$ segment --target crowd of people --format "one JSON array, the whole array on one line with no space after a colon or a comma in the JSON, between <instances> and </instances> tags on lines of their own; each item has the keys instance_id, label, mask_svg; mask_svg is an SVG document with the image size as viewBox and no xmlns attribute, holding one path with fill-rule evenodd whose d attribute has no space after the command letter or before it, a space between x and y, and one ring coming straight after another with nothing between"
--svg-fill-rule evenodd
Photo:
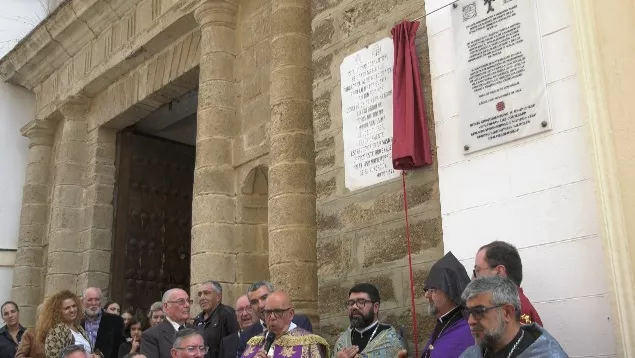
<instances>
[{"instance_id":1,"label":"crowd of people","mask_svg":"<svg viewBox=\"0 0 635 358\"><path fill-rule=\"evenodd\" d=\"M288 293L275 290L271 282L263 281L252 284L232 307L222 302L223 290L219 282L210 281L197 286L196 295L202 313L192 318L189 311L194 302L183 289L170 289L141 317L111 301L102 306L103 295L99 288L89 287L80 297L69 291L61 291L46 299L38 309L36 328L26 330L20 323L18 303L8 301L1 306L1 314L6 325L0 329L0 358L224 358L311 357L315 358L406 357L414 352L408 351L407 338L396 327L380 322L380 291L371 283L359 283L350 288L348 297L342 298L349 317L349 327L340 334L333 348L322 337L314 333L310 318L296 313ZM540 317L520 286L522 282L522 263L517 249L508 243L495 241L478 249L471 281L464 267L451 252L433 265L424 284L425 297L429 303L428 313L436 319L436 325L421 353L423 358L568 357L561 346L543 327Z\"/></svg>"}]
</instances>

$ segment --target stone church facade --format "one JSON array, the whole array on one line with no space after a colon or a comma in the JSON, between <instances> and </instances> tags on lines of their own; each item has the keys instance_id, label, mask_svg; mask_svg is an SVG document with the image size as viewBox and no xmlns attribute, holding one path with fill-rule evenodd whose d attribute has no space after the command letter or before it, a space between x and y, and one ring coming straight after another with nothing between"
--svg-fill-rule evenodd
<instances>
[{"instance_id":1,"label":"stone church facade","mask_svg":"<svg viewBox=\"0 0 635 358\"><path fill-rule=\"evenodd\" d=\"M8 81L36 92L37 116L21 131L30 141L12 296L22 307L24 325L33 326L37 306L50 294L65 288L78 293L90 285L102 287L109 297L134 306L136 297L152 292L143 302L158 301L158 293L168 287L191 287L210 278L223 282L226 303L230 303L256 280L271 279L277 287L290 293L297 311L308 314L329 338L344 328L348 320L343 304L353 283L370 280L381 288L383 319L409 328L411 317L401 178L351 193L344 186L343 150L338 67L344 57L390 34L390 29L404 18L414 18L423 11L423 2L408 0L76 0L66 1L0 62L0 73ZM422 282L430 265L443 254L437 169L433 166L409 173L407 181L413 239L413 259L421 337L434 323L425 318ZM160 113L175 116L188 100L195 105L189 117L194 124L194 146L159 147L161 140L142 131L140 123L161 121ZM426 28L421 26L417 40L431 132L434 128L428 70ZM189 150L191 157L178 157Z\"/></svg>"}]
</instances>

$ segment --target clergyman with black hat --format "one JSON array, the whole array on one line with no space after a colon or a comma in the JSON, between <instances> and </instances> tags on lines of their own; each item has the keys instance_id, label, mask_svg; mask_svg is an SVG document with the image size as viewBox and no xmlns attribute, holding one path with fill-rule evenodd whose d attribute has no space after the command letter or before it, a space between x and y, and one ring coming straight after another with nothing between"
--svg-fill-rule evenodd
<instances>
[{"instance_id":1,"label":"clergyman with black hat","mask_svg":"<svg viewBox=\"0 0 635 358\"><path fill-rule=\"evenodd\" d=\"M350 324L349 328L340 335L333 349L333 358L350 358L362 356L364 357L391 358L397 357L397 353L405 348L401 335L390 325L379 323L378 318L380 303L380 297L378 289L374 285L367 283L361 283L352 287L349 292L349 296L346 305L348 311Z\"/></svg>"},{"instance_id":2,"label":"clergyman with black hat","mask_svg":"<svg viewBox=\"0 0 635 358\"><path fill-rule=\"evenodd\" d=\"M424 286L425 296L429 301L429 315L436 317L436 325L422 355L423 358L452 358L459 357L466 349L474 344L474 339L471 334L469 326L461 311L464 307L461 295L469 283L470 279L464 267L452 253L448 252L444 257L433 265Z\"/></svg>"}]
</instances>

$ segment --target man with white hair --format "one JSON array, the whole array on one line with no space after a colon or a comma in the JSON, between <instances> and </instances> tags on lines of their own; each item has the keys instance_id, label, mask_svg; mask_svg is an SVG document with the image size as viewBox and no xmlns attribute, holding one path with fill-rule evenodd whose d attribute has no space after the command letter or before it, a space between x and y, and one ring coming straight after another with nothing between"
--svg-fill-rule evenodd
<instances>
[{"instance_id":1,"label":"man with white hair","mask_svg":"<svg viewBox=\"0 0 635 358\"><path fill-rule=\"evenodd\" d=\"M148 358L170 358L175 338L175 333L184 329L189 328L186 322L189 318L192 301L184 290L176 288L165 292L162 299L165 318L162 322L143 332L141 342L140 352Z\"/></svg>"},{"instance_id":2,"label":"man with white hair","mask_svg":"<svg viewBox=\"0 0 635 358\"><path fill-rule=\"evenodd\" d=\"M222 303L222 287L218 281L208 281L199 285L198 292L198 298L200 307L202 311L194 320L194 324L202 333L206 344L209 348L206 358L218 358L221 342L223 338L238 331L239 327L236 319L235 312L233 308Z\"/></svg>"},{"instance_id":3,"label":"man with white hair","mask_svg":"<svg viewBox=\"0 0 635 358\"><path fill-rule=\"evenodd\" d=\"M463 300L466 301L466 308L462 311L468 322L472 335L477 343L464 351L460 358L494 358L503 357L514 358L537 357L564 358L568 356L557 341L543 328L535 323L527 325L521 325L520 321L521 311L521 303L516 285L508 278L501 276L484 276L469 283L462 295Z\"/></svg>"},{"instance_id":4,"label":"man with white hair","mask_svg":"<svg viewBox=\"0 0 635 358\"><path fill-rule=\"evenodd\" d=\"M86 330L90 344L94 351L102 354L104 358L118 358L118 348L124 340L123 332L124 326L123 319L119 316L107 312L102 309L102 292L99 288L93 287L89 287L83 292L82 301L84 307L85 317L82 323L82 327Z\"/></svg>"}]
</instances>

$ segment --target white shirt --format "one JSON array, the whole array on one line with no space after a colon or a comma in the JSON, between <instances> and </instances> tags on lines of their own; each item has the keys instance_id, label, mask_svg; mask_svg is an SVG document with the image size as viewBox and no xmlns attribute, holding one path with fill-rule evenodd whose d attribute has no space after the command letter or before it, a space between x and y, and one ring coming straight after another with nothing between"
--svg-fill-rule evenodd
<instances>
[{"instance_id":1,"label":"white shirt","mask_svg":"<svg viewBox=\"0 0 635 358\"><path fill-rule=\"evenodd\" d=\"M173 326L176 332L178 332L179 328L185 325L182 325L170 319L169 317L165 316L166 320Z\"/></svg>"},{"instance_id":2,"label":"white shirt","mask_svg":"<svg viewBox=\"0 0 635 358\"><path fill-rule=\"evenodd\" d=\"M74 338L74 344L81 345L83 345L87 353L92 353L92 350L90 344L86 338L81 334L80 333L73 330L71 330L71 332Z\"/></svg>"}]
</instances>

